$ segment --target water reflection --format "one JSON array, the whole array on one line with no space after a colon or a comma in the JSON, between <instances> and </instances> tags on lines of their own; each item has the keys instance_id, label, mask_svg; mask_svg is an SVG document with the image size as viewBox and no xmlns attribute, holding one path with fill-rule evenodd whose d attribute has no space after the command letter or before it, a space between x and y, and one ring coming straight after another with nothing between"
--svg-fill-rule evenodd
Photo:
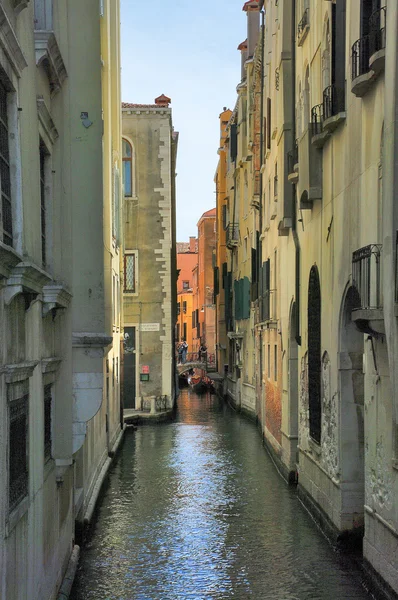
<instances>
[{"instance_id":1,"label":"water reflection","mask_svg":"<svg viewBox=\"0 0 398 600\"><path fill-rule=\"evenodd\" d=\"M176 422L168 425L142 428L127 437L119 458L113 469L89 542L83 552L81 564L72 596L73 600L175 600L236 599L309 600L364 599L368 597L360 582L360 575L337 555L318 531L299 503L295 494L280 478L262 447L254 426L234 414L218 399L210 395L199 397L185 390L181 394Z\"/></svg>"}]
</instances>

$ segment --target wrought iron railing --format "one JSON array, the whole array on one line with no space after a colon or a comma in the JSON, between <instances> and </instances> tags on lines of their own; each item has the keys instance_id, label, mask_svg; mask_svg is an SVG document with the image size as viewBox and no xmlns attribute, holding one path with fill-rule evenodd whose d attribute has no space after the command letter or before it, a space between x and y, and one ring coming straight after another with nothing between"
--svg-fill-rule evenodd
<instances>
[{"instance_id":1,"label":"wrought iron railing","mask_svg":"<svg viewBox=\"0 0 398 600\"><path fill-rule=\"evenodd\" d=\"M215 353L209 353L206 351L198 352L188 352L183 360L185 362L181 362L179 355L177 358L179 364L184 364L195 363L199 362L208 365L206 366L211 366L215 365Z\"/></svg>"},{"instance_id":2,"label":"wrought iron railing","mask_svg":"<svg viewBox=\"0 0 398 600\"><path fill-rule=\"evenodd\" d=\"M370 56L377 52L386 47L386 7L383 7L373 12L369 20L370 33L369 36L369 50Z\"/></svg>"},{"instance_id":3,"label":"wrought iron railing","mask_svg":"<svg viewBox=\"0 0 398 600\"><path fill-rule=\"evenodd\" d=\"M274 198L277 198L278 196L278 177L276 174L274 177Z\"/></svg>"},{"instance_id":4,"label":"wrought iron railing","mask_svg":"<svg viewBox=\"0 0 398 600\"><path fill-rule=\"evenodd\" d=\"M231 223L227 226L226 235L226 242L227 246L232 246L237 245L237 244L239 240L239 227L238 223Z\"/></svg>"},{"instance_id":5,"label":"wrought iron railing","mask_svg":"<svg viewBox=\"0 0 398 600\"><path fill-rule=\"evenodd\" d=\"M287 153L288 169L288 174L290 174L294 173L295 167L298 163L298 140L296 139L293 146L292 150Z\"/></svg>"},{"instance_id":6,"label":"wrought iron railing","mask_svg":"<svg viewBox=\"0 0 398 600\"><path fill-rule=\"evenodd\" d=\"M156 396L155 401L155 407L157 412L166 411L168 407L168 398L167 394L162 396Z\"/></svg>"},{"instance_id":7,"label":"wrought iron railing","mask_svg":"<svg viewBox=\"0 0 398 600\"><path fill-rule=\"evenodd\" d=\"M325 120L340 113L345 111L345 90L336 86L337 85L331 85L326 88L323 93L323 116L324 120Z\"/></svg>"},{"instance_id":8,"label":"wrought iron railing","mask_svg":"<svg viewBox=\"0 0 398 600\"><path fill-rule=\"evenodd\" d=\"M11 402L9 410L9 450L8 454L9 468L9 511L11 512L28 493L29 476L28 455L28 431L29 409L29 395L27 394L20 399Z\"/></svg>"},{"instance_id":9,"label":"wrought iron railing","mask_svg":"<svg viewBox=\"0 0 398 600\"><path fill-rule=\"evenodd\" d=\"M318 135L318 134L322 133L323 129L323 104L318 104L312 108L311 113L311 122L312 136Z\"/></svg>"},{"instance_id":10,"label":"wrought iron railing","mask_svg":"<svg viewBox=\"0 0 398 600\"><path fill-rule=\"evenodd\" d=\"M276 91L279 91L280 79L280 73L279 68L276 68L275 71L275 87Z\"/></svg>"},{"instance_id":11,"label":"wrought iron railing","mask_svg":"<svg viewBox=\"0 0 398 600\"><path fill-rule=\"evenodd\" d=\"M353 283L359 295L360 303L360 308L365 309L376 309L382 307L381 270L381 258L382 244L370 244L354 252L352 259L352 271Z\"/></svg>"},{"instance_id":12,"label":"wrought iron railing","mask_svg":"<svg viewBox=\"0 0 398 600\"><path fill-rule=\"evenodd\" d=\"M298 24L298 36L299 38L308 24L309 26L309 10L307 7L304 11L302 18Z\"/></svg>"},{"instance_id":13,"label":"wrought iron railing","mask_svg":"<svg viewBox=\"0 0 398 600\"><path fill-rule=\"evenodd\" d=\"M362 75L369 72L369 58L370 54L369 47L369 36L364 36L356 41L353 45L351 55L352 76L352 80L353 80Z\"/></svg>"}]
</instances>

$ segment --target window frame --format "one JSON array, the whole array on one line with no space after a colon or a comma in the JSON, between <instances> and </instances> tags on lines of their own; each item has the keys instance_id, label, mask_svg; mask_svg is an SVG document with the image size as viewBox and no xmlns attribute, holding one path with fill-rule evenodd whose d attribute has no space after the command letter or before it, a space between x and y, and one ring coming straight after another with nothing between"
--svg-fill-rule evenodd
<instances>
[{"instance_id":1,"label":"window frame","mask_svg":"<svg viewBox=\"0 0 398 600\"><path fill-rule=\"evenodd\" d=\"M138 251L125 250L123 258L123 294L132 295L138 295ZM131 257L129 256L134 257L134 289L132 290L126 288L126 277L127 257Z\"/></svg>"},{"instance_id":2,"label":"window frame","mask_svg":"<svg viewBox=\"0 0 398 600\"><path fill-rule=\"evenodd\" d=\"M7 425L8 435L8 447L7 466L8 488L7 492L8 510L10 514L17 510L19 507L29 495L29 399L29 384L28 379L20 382L8 384L7 389L8 421ZM12 411L18 410L18 405L24 405L20 412L24 415L25 421L25 463L23 489L17 497L13 498L17 481L17 478L14 482L11 477L12 463L14 456L13 451L13 447L11 439L12 435L12 425L18 418L19 414L13 418ZM17 445L19 450L21 446L21 436L18 436Z\"/></svg>"},{"instance_id":3,"label":"window frame","mask_svg":"<svg viewBox=\"0 0 398 600\"><path fill-rule=\"evenodd\" d=\"M123 193L124 197L129 198L136 198L135 179L135 151L134 146L131 140L124 136L122 138L122 171ZM125 184L126 178L125 163L130 163L130 193L126 193L126 188ZM131 156L125 156L124 147L125 142L129 147Z\"/></svg>"}]
</instances>

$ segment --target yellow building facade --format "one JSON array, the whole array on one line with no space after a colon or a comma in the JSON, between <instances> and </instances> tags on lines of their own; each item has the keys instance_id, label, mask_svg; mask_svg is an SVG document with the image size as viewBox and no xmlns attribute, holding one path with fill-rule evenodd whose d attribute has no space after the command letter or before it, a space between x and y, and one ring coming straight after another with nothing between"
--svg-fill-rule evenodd
<instances>
[{"instance_id":1,"label":"yellow building facade","mask_svg":"<svg viewBox=\"0 0 398 600\"><path fill-rule=\"evenodd\" d=\"M389 549L397 532L396 423L396 370L397 324L393 316L396 299L396 265L394 192L396 127L392 119L396 80L397 8L390 2L279 2L263 1L244 4L248 21L247 40L241 44L242 71L236 107L228 123L226 144L229 148L227 237L229 281L225 293L231 299L224 316L229 319L229 372L224 387L236 405L246 409L258 422L266 445L286 479L297 484L298 494L334 541L348 539L351 543L362 542L366 568L373 584L398 592L398 572ZM251 302L247 319L237 319L241 295L240 278L250 278ZM252 370L254 365L255 402L243 401L245 378ZM246 356L254 331L255 357ZM246 204L254 206L252 216L245 221ZM247 262L246 237L251 254L251 270ZM245 200L246 175L249 200Z\"/></svg>"}]
</instances>

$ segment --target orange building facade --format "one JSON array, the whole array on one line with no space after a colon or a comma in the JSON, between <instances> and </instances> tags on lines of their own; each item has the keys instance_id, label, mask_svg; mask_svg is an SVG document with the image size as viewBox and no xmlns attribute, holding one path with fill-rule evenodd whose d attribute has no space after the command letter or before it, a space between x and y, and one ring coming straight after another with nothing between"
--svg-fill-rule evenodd
<instances>
[{"instance_id":1,"label":"orange building facade","mask_svg":"<svg viewBox=\"0 0 398 600\"><path fill-rule=\"evenodd\" d=\"M193 321L194 303L196 308L196 303L194 299L195 293L193 274L198 262L198 241L196 237L191 237L189 242L181 242L177 243L177 268L178 272L177 287L177 306L176 339L177 347L184 339L188 345L188 353L195 352L199 349L193 344Z\"/></svg>"}]
</instances>

